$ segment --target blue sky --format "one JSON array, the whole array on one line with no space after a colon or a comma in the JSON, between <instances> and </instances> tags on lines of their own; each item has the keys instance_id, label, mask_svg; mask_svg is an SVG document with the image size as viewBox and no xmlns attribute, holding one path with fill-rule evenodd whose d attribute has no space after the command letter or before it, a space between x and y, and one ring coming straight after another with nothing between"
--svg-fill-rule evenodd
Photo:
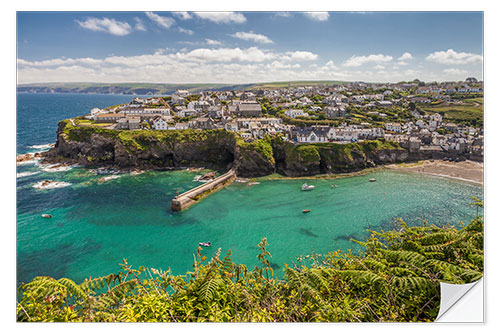
<instances>
[{"instance_id":1,"label":"blue sky","mask_svg":"<svg viewBox=\"0 0 500 333\"><path fill-rule=\"evenodd\" d=\"M478 12L191 12L18 12L17 21L18 83L45 82L84 82L241 83L294 80L332 80L392 82L417 78L427 81L462 80L469 76L482 77L483 33L483 14Z\"/></svg>"}]
</instances>

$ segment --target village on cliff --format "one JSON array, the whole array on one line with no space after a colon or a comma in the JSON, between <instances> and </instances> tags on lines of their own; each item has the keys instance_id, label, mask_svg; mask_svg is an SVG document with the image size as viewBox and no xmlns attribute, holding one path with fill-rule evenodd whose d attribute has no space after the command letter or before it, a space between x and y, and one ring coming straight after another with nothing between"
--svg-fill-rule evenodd
<instances>
[{"instance_id":1,"label":"village on cliff","mask_svg":"<svg viewBox=\"0 0 500 333\"><path fill-rule=\"evenodd\" d=\"M172 130L195 129L203 130L222 129L238 133L244 140L251 141L270 135L280 134L286 140L296 143L324 143L328 142L347 143L382 138L396 142L411 152L445 153L482 159L483 155L482 97L483 93L483 82L468 77L465 81L427 84L417 80L410 82L383 84L357 82L341 84L264 87L247 91L204 91L194 94L186 90L179 90L167 97L135 98L130 103L100 109L94 108L86 115L75 119L77 126L97 126L110 129L125 130ZM480 110L480 118L463 116L469 108Z\"/></svg>"}]
</instances>

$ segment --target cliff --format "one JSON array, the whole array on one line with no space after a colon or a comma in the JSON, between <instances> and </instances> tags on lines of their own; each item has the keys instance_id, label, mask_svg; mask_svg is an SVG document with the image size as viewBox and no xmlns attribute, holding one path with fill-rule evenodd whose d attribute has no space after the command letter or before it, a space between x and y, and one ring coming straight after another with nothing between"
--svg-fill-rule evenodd
<instances>
[{"instance_id":1,"label":"cliff","mask_svg":"<svg viewBox=\"0 0 500 333\"><path fill-rule=\"evenodd\" d=\"M109 130L97 127L87 127L73 126L69 120L59 122L56 146L45 154L45 162L51 163L68 162L76 163L86 166L105 166L121 168L161 169L168 168L195 167L201 166L221 171L233 168L243 177L262 176L276 172L288 176L300 176L324 173L339 173L355 171L377 165L404 161L409 158L408 151L402 148L396 143L383 140L366 141L359 143L340 144L330 143L295 145L278 137L270 137L252 142L245 142L234 133L223 130L144 131L140 130L132 131Z\"/></svg>"}]
</instances>

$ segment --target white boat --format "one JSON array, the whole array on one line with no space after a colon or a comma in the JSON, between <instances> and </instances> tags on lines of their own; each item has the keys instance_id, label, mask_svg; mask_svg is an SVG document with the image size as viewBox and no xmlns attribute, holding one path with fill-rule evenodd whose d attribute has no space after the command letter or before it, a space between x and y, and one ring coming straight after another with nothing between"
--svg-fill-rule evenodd
<instances>
[{"instance_id":1,"label":"white boat","mask_svg":"<svg viewBox=\"0 0 500 333\"><path fill-rule=\"evenodd\" d=\"M301 188L302 191L307 191L312 190L316 187L313 185L308 185L305 183L304 183Z\"/></svg>"}]
</instances>

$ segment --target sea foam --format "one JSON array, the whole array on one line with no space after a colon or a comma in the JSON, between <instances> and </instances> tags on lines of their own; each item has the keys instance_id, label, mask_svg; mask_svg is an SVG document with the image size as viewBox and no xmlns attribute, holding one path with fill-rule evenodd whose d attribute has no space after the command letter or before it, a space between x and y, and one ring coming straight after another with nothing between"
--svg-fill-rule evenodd
<instances>
[{"instance_id":1,"label":"sea foam","mask_svg":"<svg viewBox=\"0 0 500 333\"><path fill-rule=\"evenodd\" d=\"M72 184L67 182L62 182L52 181L47 184L45 184L43 183L47 181L41 181L34 184L33 187L34 188L38 190L51 189L61 188L69 186L73 185Z\"/></svg>"},{"instance_id":2,"label":"sea foam","mask_svg":"<svg viewBox=\"0 0 500 333\"><path fill-rule=\"evenodd\" d=\"M39 151L44 151L48 150L53 147L54 147L54 144L43 144L39 145L33 145L28 147L28 148L33 149L35 149Z\"/></svg>"},{"instance_id":3,"label":"sea foam","mask_svg":"<svg viewBox=\"0 0 500 333\"><path fill-rule=\"evenodd\" d=\"M17 178L19 178L31 176L37 174L41 173L38 171L34 171L36 172L25 172L17 173Z\"/></svg>"},{"instance_id":4,"label":"sea foam","mask_svg":"<svg viewBox=\"0 0 500 333\"><path fill-rule=\"evenodd\" d=\"M115 179L120 178L120 175L112 175L108 176L102 177L98 179L98 183L100 183Z\"/></svg>"},{"instance_id":5,"label":"sea foam","mask_svg":"<svg viewBox=\"0 0 500 333\"><path fill-rule=\"evenodd\" d=\"M52 165L48 165L40 166L40 169L44 171L45 172L63 172L71 170L73 167L71 166L58 164L54 164Z\"/></svg>"}]
</instances>

